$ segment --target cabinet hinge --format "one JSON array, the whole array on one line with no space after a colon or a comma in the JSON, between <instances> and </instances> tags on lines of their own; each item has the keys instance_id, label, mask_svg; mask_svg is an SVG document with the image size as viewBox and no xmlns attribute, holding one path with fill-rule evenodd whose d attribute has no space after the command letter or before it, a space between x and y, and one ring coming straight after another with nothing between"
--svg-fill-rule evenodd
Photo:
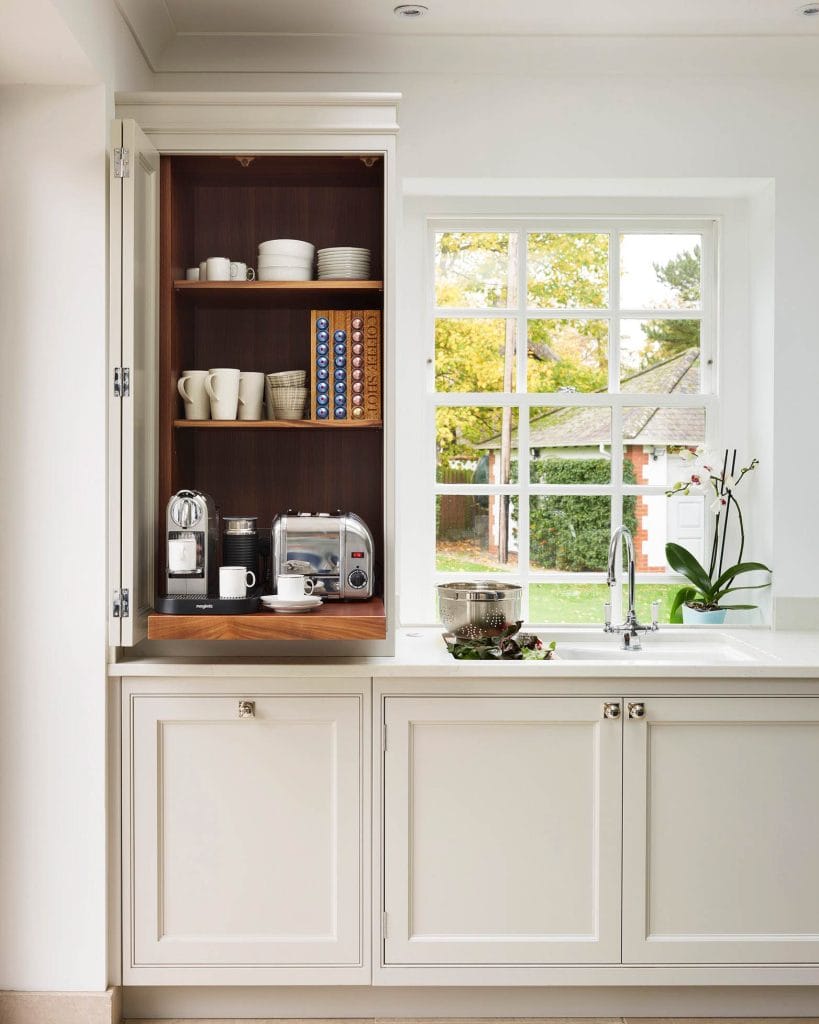
<instances>
[{"instance_id":1,"label":"cabinet hinge","mask_svg":"<svg viewBox=\"0 0 819 1024\"><path fill-rule=\"evenodd\" d=\"M387 940L388 936L388 915L385 910L382 914L382 938Z\"/></svg>"},{"instance_id":2,"label":"cabinet hinge","mask_svg":"<svg viewBox=\"0 0 819 1024\"><path fill-rule=\"evenodd\" d=\"M113 617L118 618L124 618L129 617L129 589L115 589L113 597Z\"/></svg>"},{"instance_id":3,"label":"cabinet hinge","mask_svg":"<svg viewBox=\"0 0 819 1024\"><path fill-rule=\"evenodd\" d=\"M130 397L130 368L118 366L114 368L113 381L113 394L115 398Z\"/></svg>"},{"instance_id":4,"label":"cabinet hinge","mask_svg":"<svg viewBox=\"0 0 819 1024\"><path fill-rule=\"evenodd\" d=\"M126 178L130 176L129 150L124 147L119 147L114 149L114 176L117 178Z\"/></svg>"}]
</instances>

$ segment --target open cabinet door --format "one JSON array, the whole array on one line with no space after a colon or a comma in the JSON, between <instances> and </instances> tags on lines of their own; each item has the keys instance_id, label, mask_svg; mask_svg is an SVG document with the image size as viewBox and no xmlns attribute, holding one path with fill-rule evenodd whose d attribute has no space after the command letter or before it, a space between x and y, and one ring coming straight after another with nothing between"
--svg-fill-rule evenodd
<instances>
[{"instance_id":1,"label":"open cabinet door","mask_svg":"<svg viewBox=\"0 0 819 1024\"><path fill-rule=\"evenodd\" d=\"M109 568L112 592L109 614L109 642L116 646L133 646L146 636L148 616L155 596L157 491L157 386L159 311L158 307L159 155L133 120L114 121L110 182L110 366L109 428L110 450L109 475Z\"/></svg>"}]
</instances>

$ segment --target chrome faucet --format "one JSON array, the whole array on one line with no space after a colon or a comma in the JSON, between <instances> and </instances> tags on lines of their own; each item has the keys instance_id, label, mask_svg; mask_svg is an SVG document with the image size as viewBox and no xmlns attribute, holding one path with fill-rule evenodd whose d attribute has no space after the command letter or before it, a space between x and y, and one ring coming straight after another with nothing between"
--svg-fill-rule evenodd
<instances>
[{"instance_id":1,"label":"chrome faucet","mask_svg":"<svg viewBox=\"0 0 819 1024\"><path fill-rule=\"evenodd\" d=\"M604 631L609 633L623 634L622 650L642 650L639 632L653 632L658 630L659 601L652 601L652 624L648 626L639 624L635 609L635 555L633 538L629 529L622 525L613 532L608 553L607 583L611 588L617 585L616 570L621 538L625 541L628 558L628 608L625 620L621 626L613 626L611 622L611 602L605 603L605 616Z\"/></svg>"}]
</instances>

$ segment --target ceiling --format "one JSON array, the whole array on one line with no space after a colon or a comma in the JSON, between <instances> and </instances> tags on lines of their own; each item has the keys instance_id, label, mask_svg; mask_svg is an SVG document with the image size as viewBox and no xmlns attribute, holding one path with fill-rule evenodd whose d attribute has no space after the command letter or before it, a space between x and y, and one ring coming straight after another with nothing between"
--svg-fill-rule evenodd
<instances>
[{"instance_id":1,"label":"ceiling","mask_svg":"<svg viewBox=\"0 0 819 1024\"><path fill-rule=\"evenodd\" d=\"M807 17L797 12L799 0L585 0L425 0L430 12L421 19L399 19L392 10L397 0L236 0L115 0L150 63L156 68L164 54L181 45L189 52L196 43L213 58L221 39L229 50L243 36L250 51L264 39L298 36L300 48L312 37L324 47L329 37L361 39L377 36L389 43L404 36L432 40L438 37L552 37L556 36L597 37L623 36L630 37L819 37L819 16Z\"/></svg>"}]
</instances>

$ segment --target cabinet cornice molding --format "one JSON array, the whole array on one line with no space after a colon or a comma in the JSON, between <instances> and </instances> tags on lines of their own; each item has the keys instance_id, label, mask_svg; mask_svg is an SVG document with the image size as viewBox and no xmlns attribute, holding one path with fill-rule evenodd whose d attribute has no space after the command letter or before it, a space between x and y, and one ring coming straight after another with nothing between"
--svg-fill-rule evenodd
<instances>
[{"instance_id":1,"label":"cabinet cornice molding","mask_svg":"<svg viewBox=\"0 0 819 1024\"><path fill-rule=\"evenodd\" d=\"M393 136L398 133L397 106L401 96L397 93L291 92L142 92L116 94L117 117L133 118L147 135L168 138L174 136L208 136L271 135L275 136L334 135L374 135Z\"/></svg>"}]
</instances>

